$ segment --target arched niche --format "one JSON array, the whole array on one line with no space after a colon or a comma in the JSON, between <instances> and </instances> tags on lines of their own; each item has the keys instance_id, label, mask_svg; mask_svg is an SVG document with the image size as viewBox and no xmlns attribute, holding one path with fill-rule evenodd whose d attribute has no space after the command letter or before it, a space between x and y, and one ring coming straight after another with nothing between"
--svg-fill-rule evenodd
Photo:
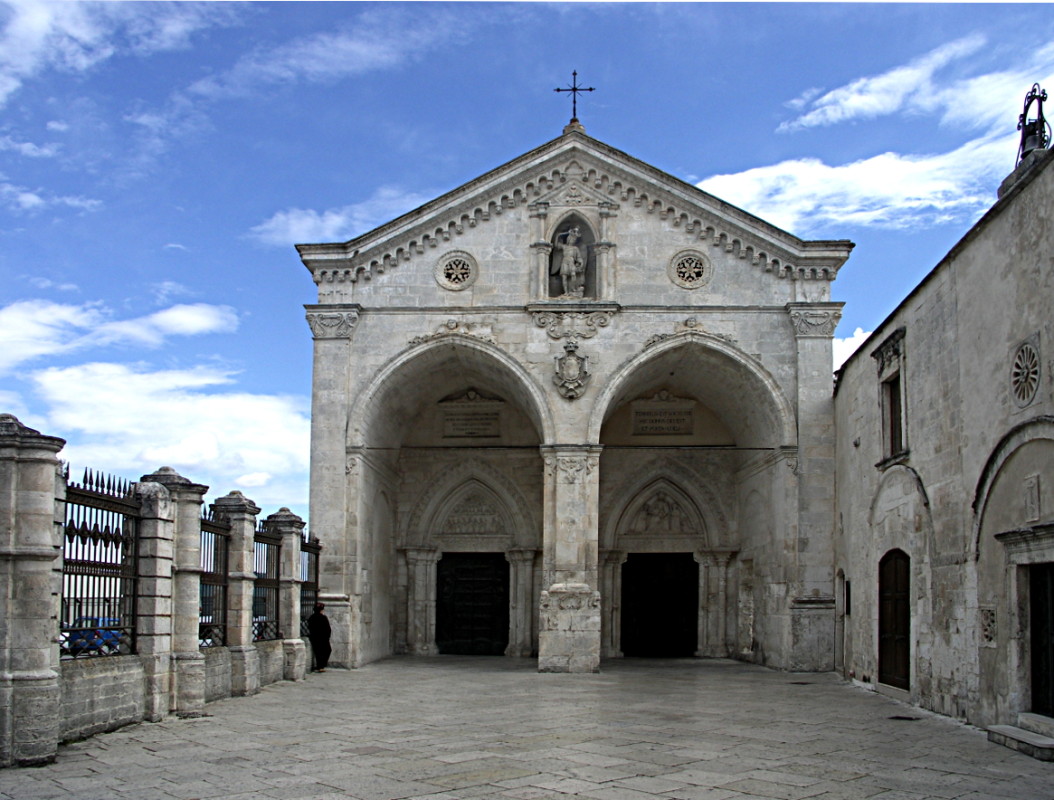
<instances>
[{"instance_id":1,"label":"arched niche","mask_svg":"<svg viewBox=\"0 0 1054 800\"><path fill-rule=\"evenodd\" d=\"M548 274L548 296L552 298L580 299L597 297L596 236L592 226L579 213L572 213L559 220L550 238L551 251Z\"/></svg>"}]
</instances>

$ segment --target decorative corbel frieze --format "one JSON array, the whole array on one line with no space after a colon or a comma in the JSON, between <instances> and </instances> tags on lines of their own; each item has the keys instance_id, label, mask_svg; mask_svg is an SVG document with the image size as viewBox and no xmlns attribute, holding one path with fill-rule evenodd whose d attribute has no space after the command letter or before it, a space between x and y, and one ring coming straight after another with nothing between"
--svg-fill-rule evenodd
<instances>
[{"instance_id":1,"label":"decorative corbel frieze","mask_svg":"<svg viewBox=\"0 0 1054 800\"><path fill-rule=\"evenodd\" d=\"M840 310L822 305L813 306L806 304L793 303L786 306L797 337L832 337L841 316Z\"/></svg>"},{"instance_id":2,"label":"decorative corbel frieze","mask_svg":"<svg viewBox=\"0 0 1054 800\"><path fill-rule=\"evenodd\" d=\"M351 338L359 318L359 310L341 310L339 311L310 311L305 315L314 339L326 339Z\"/></svg>"}]
</instances>

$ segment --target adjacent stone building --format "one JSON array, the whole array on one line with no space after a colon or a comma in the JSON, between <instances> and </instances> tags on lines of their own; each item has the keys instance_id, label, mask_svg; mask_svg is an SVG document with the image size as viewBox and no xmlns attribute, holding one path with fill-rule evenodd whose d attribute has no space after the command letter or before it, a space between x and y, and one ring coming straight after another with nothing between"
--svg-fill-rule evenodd
<instances>
[{"instance_id":1,"label":"adjacent stone building","mask_svg":"<svg viewBox=\"0 0 1054 800\"><path fill-rule=\"evenodd\" d=\"M334 662L352 666L395 653L494 653L537 658L542 671L594 671L601 657L628 655L735 656L786 669L823 670L833 668L835 473L831 349L841 304L830 302L830 284L853 247L849 241L804 241L592 138L575 119L560 137L347 244L300 245L298 249L318 288L318 304L306 308L315 340L310 511L313 531L325 542L320 588L335 624Z\"/></svg>"},{"instance_id":2,"label":"adjacent stone building","mask_svg":"<svg viewBox=\"0 0 1054 800\"><path fill-rule=\"evenodd\" d=\"M866 683L902 690L914 703L979 724L1016 723L1022 711L1054 716L1054 406L1050 373L1054 323L1054 173L1051 150L1037 150L1004 182L999 200L882 324L841 370L836 391L838 533L834 558L839 601L834 660L848 674Z\"/></svg>"}]
</instances>

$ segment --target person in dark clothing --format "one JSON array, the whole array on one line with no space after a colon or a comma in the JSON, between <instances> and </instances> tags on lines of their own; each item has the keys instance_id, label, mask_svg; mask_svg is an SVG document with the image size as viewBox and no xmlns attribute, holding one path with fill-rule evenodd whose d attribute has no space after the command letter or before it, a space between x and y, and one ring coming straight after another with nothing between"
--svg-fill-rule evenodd
<instances>
[{"instance_id":1,"label":"person in dark clothing","mask_svg":"<svg viewBox=\"0 0 1054 800\"><path fill-rule=\"evenodd\" d=\"M331 652L330 640L331 634L330 622L324 613L324 604L316 603L314 607L314 613L310 615L307 621L309 639L314 656L315 665L312 671L325 672Z\"/></svg>"}]
</instances>

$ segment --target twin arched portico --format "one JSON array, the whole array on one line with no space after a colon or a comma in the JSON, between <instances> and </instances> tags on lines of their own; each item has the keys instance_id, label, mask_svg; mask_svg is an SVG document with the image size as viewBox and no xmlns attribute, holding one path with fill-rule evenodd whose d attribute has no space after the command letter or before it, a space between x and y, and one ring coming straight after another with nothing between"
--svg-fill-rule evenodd
<instances>
[{"instance_id":1,"label":"twin arched portico","mask_svg":"<svg viewBox=\"0 0 1054 800\"><path fill-rule=\"evenodd\" d=\"M773 514L743 514L743 504L761 497L775 511L794 492L787 460L794 455L794 421L790 403L768 371L723 338L692 331L654 343L607 376L594 396L568 402L536 379L537 370L482 337L455 327L411 346L384 363L352 403L346 430L347 533L343 547L327 548L333 561L323 567L323 589L339 612L346 596L346 662L355 665L392 652L437 653L436 630L444 628L441 559L456 552L461 574L471 573L473 558L507 574L508 618L507 655L539 655L542 668L593 669L600 656L620 656L624 600L638 606L657 589L644 577L628 588L621 583L626 564L682 560L681 574L693 574L694 586L680 588L692 606L666 610L691 621L696 655L750 654L771 632L740 613L744 593L755 607L755 564L773 549ZM494 567L493 553L505 556L505 567Z\"/></svg>"}]
</instances>

